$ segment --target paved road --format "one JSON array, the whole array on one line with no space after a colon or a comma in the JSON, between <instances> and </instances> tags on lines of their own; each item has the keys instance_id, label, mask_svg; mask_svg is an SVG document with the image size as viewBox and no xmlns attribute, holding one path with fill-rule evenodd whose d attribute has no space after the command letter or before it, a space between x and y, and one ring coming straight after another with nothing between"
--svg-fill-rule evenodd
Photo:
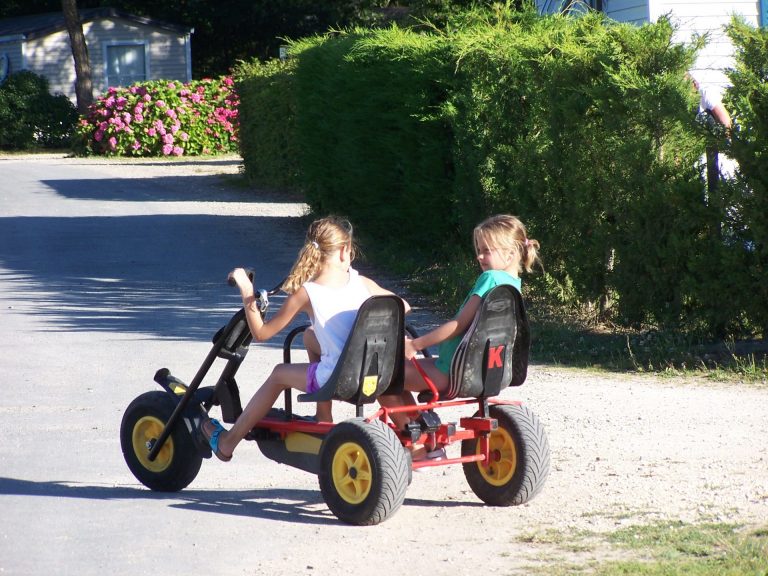
<instances>
[{"instance_id":1,"label":"paved road","mask_svg":"<svg viewBox=\"0 0 768 576\"><path fill-rule=\"evenodd\" d=\"M193 485L179 494L164 495L148 491L130 474L120 451L119 430L122 413L135 396L158 387L151 378L164 365L189 382L209 349L210 336L239 308L239 296L224 282L227 272L237 265L256 265L259 286L272 287L288 272L303 238L305 206L292 199L248 189L239 184L237 158L203 162L123 162L53 156L0 156L0 511L0 574L18 575L277 574L326 574L349 570L380 574L407 570L411 560L404 554L386 564L372 565L371 555L386 555L393 541L409 546L420 536L417 520L406 512L371 531L341 525L324 505L315 476L266 460L255 445L244 445L231 465L207 460ZM280 337L253 349L238 377L243 397L247 399L282 356ZM433 507L428 484L408 502L419 507ZM411 535L401 542L403 527L413 527ZM341 418L352 415L345 407L335 408Z\"/></svg>"},{"instance_id":2,"label":"paved road","mask_svg":"<svg viewBox=\"0 0 768 576\"><path fill-rule=\"evenodd\" d=\"M162 163L0 156L0 567L0 575L113 576L199 574L329 575L336 574L456 576L478 572L515 575L603 561L607 548L571 545L572 535L611 531L628 523L673 520L764 524L768 500L765 477L766 447L754 439L766 437L767 389L709 384L649 376L601 374L533 365L525 387L504 390L503 397L524 400L541 417L550 439L553 467L543 493L527 505L511 508L484 507L469 489L458 465L415 473L403 507L383 524L365 529L340 524L327 510L313 475L266 460L255 445L242 445L231 465L208 460L189 488L175 495L154 494L137 483L124 463L118 440L122 413L134 397L156 387L151 376L162 366L189 380L209 348L209 338L239 305L239 298L222 280L233 265L257 265L259 285L273 286L291 265L304 232L303 205L272 195L255 193L237 185L238 160ZM280 357L279 340L252 348L238 378L244 397L249 397ZM347 407L334 407L338 420L351 415ZM418 326L429 326L429 318L410 318Z\"/></svg>"},{"instance_id":3,"label":"paved road","mask_svg":"<svg viewBox=\"0 0 768 576\"><path fill-rule=\"evenodd\" d=\"M262 485L252 464L228 471L211 465L200 477L199 488L179 498L158 496L141 488L127 470L120 451L118 432L122 412L133 397L154 387L152 374L164 365L188 380L207 351L210 336L238 305L238 298L223 280L234 265L257 264L263 285L273 286L290 266L302 237L304 205L272 197L261 199L235 185L237 158L205 163L122 163L61 158L0 156L0 380L3 398L0 404L0 574L116 574L241 573L259 564L249 561L255 535L276 516L299 521L302 502L319 503L314 477L298 475L284 487ZM280 356L268 347L252 370L254 384ZM216 543L217 532L234 531L238 553ZM313 513L314 522L333 522L323 513ZM264 503L282 495L288 501L268 506ZM229 491L256 488L244 496ZM268 556L283 554L272 545ZM249 447L250 456L259 459L258 450Z\"/></svg>"}]
</instances>

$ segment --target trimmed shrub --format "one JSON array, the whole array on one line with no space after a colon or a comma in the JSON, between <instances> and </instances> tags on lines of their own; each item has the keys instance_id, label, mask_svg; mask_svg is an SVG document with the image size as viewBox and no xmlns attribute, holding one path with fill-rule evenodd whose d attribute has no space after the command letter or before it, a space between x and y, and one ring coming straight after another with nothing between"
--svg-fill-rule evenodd
<instances>
[{"instance_id":1,"label":"trimmed shrub","mask_svg":"<svg viewBox=\"0 0 768 576\"><path fill-rule=\"evenodd\" d=\"M233 72L241 101L239 109L240 139L240 152L243 159L246 175L253 181L265 186L283 189L302 189L302 183L299 177L299 163L295 124L296 118L296 96L294 66L295 60L274 60L264 63L255 60L238 63Z\"/></svg>"},{"instance_id":2,"label":"trimmed shrub","mask_svg":"<svg viewBox=\"0 0 768 576\"><path fill-rule=\"evenodd\" d=\"M296 42L289 50L295 60L297 116L296 125L304 190L313 209L321 213L336 212L347 214L356 222L365 222L364 233L378 243L382 242L406 256L414 246L433 257L455 238L453 207L450 195L452 180L452 133L441 111L451 88L452 70L446 39L392 27L384 30L357 30Z\"/></svg>"},{"instance_id":3,"label":"trimmed shrub","mask_svg":"<svg viewBox=\"0 0 768 576\"><path fill-rule=\"evenodd\" d=\"M734 18L726 30L734 44L736 65L728 74L733 86L726 93L726 105L734 118L734 127L731 144L726 150L738 163L737 179L725 193L731 192L724 199L725 212L724 227L729 248L724 255L727 273L719 276L718 292L725 293L733 304L735 298L744 312L740 320L749 319L753 331L762 330L763 336L768 338L768 222L768 119L768 29L751 27L740 19Z\"/></svg>"},{"instance_id":4,"label":"trimmed shrub","mask_svg":"<svg viewBox=\"0 0 768 576\"><path fill-rule=\"evenodd\" d=\"M207 79L188 83L161 81L140 83L124 88L111 88L92 105L86 117L81 119L77 130L78 152L120 156L177 156L225 153L237 151L237 121L239 101L231 78L225 77L218 80Z\"/></svg>"},{"instance_id":5,"label":"trimmed shrub","mask_svg":"<svg viewBox=\"0 0 768 576\"><path fill-rule=\"evenodd\" d=\"M242 85L252 84L259 100L250 110L246 171L265 179L270 161L291 174L288 184L304 191L315 213L341 212L359 224L369 243L385 247L406 272L428 271L421 275L451 308L467 289L455 287L474 274L470 231L477 222L493 212L518 214L542 245L547 274L527 286L559 306L597 309L603 318L631 326L651 325L717 335L745 336L766 325L765 297L765 139L760 127L764 123L765 53L752 45L744 79L734 78L733 107L746 123L734 135L732 155L744 163L738 180L721 182L717 198L708 196L701 158L707 143L724 136L708 135L696 122L697 95L684 77L703 41L675 45L673 25L666 18L640 27L612 22L593 12L579 17L545 16L498 7L496 12L471 12L449 24L445 31L353 30L298 41L290 45L290 63L243 70ZM290 164L279 158L280 146L292 151Z\"/></svg>"},{"instance_id":6,"label":"trimmed shrub","mask_svg":"<svg viewBox=\"0 0 768 576\"><path fill-rule=\"evenodd\" d=\"M21 150L43 147L53 148L58 147L68 147L77 122L77 111L67 97L61 94L49 94L49 83L47 79L29 71L20 71L9 76L0 86L0 148Z\"/></svg>"}]
</instances>

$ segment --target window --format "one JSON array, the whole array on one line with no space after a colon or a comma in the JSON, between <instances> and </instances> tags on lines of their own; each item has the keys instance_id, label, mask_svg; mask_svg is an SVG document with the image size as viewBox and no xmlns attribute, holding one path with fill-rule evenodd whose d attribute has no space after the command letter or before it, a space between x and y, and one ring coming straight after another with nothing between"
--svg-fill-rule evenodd
<instances>
[{"instance_id":1,"label":"window","mask_svg":"<svg viewBox=\"0 0 768 576\"><path fill-rule=\"evenodd\" d=\"M126 86L147 79L145 45L141 43L134 43L130 44L105 45L107 87Z\"/></svg>"}]
</instances>

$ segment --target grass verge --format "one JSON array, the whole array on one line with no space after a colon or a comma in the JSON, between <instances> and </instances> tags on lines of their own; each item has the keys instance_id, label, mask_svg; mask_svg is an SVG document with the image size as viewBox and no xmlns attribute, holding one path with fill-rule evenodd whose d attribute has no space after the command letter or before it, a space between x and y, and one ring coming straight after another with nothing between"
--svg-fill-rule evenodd
<instances>
[{"instance_id":1,"label":"grass verge","mask_svg":"<svg viewBox=\"0 0 768 576\"><path fill-rule=\"evenodd\" d=\"M556 562L549 561L531 568L531 572L555 576L577 574L591 574L599 576L768 576L768 527L748 529L729 524L687 524L675 521L625 527L608 534L599 534L580 532L558 537L549 532L540 538L534 535L525 536L529 541L548 544L562 549L560 554L555 554ZM574 554L574 541L584 542L584 546L578 548L578 553L591 546L592 554ZM607 557L621 559L602 560Z\"/></svg>"}]
</instances>

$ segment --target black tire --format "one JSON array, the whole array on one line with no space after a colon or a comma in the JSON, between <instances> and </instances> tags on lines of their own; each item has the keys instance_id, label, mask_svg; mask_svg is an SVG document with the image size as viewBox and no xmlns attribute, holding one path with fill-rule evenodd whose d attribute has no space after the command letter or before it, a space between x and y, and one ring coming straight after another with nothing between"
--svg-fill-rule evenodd
<instances>
[{"instance_id":1,"label":"black tire","mask_svg":"<svg viewBox=\"0 0 768 576\"><path fill-rule=\"evenodd\" d=\"M409 460L401 443L390 427L378 420L369 423L360 417L337 424L326 437L321 448L319 482L321 491L326 504L336 517L345 522L355 525L373 525L384 521L398 509L404 500L410 473Z\"/></svg>"},{"instance_id":2,"label":"black tire","mask_svg":"<svg viewBox=\"0 0 768 576\"><path fill-rule=\"evenodd\" d=\"M159 436L176 406L176 401L168 393L160 391L150 391L139 396L130 403L123 416L120 433L121 445L125 461L133 474L143 485L155 491L172 492L182 490L193 481L201 467L202 459L198 453L193 439L184 421L180 421L168 438L154 461L149 461L148 455L153 443Z\"/></svg>"},{"instance_id":3,"label":"black tire","mask_svg":"<svg viewBox=\"0 0 768 576\"><path fill-rule=\"evenodd\" d=\"M491 466L485 467L481 462L471 462L463 464L464 473L470 487L477 496L488 505L499 506L519 505L529 501L541 490L549 474L550 460L550 449L544 428L534 413L524 406L510 405L494 405L489 408L489 415L498 420L498 429L492 432L489 439L492 459ZM478 439L462 440L462 456L474 455L480 452L480 443Z\"/></svg>"}]
</instances>

